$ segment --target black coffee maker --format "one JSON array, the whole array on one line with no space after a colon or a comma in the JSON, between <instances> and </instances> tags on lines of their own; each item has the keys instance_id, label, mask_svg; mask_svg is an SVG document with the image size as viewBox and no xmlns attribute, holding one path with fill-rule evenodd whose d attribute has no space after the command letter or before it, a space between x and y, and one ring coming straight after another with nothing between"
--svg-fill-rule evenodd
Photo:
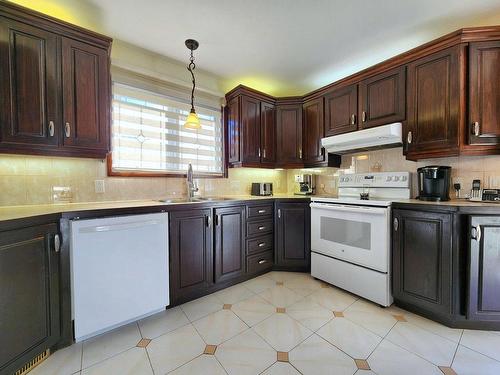
<instances>
[{"instance_id":1,"label":"black coffee maker","mask_svg":"<svg viewBox=\"0 0 500 375\"><path fill-rule=\"evenodd\" d=\"M425 166L417 169L418 179L419 200L428 201L446 201L450 200L449 193L451 177L451 167L447 166Z\"/></svg>"}]
</instances>

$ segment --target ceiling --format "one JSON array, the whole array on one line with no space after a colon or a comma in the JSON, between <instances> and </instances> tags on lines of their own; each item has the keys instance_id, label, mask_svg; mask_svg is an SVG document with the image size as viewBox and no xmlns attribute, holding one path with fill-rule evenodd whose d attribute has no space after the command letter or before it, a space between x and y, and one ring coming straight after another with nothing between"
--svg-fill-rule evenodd
<instances>
[{"instance_id":1,"label":"ceiling","mask_svg":"<svg viewBox=\"0 0 500 375\"><path fill-rule=\"evenodd\" d=\"M223 81L223 89L228 90L240 82L278 96L303 94L451 31L468 26L500 24L500 0L260 0L140 0L88 0L95 9L105 32L111 36L183 62L187 62L188 52L183 42L186 38L196 38L201 44L195 55L197 66L220 77Z\"/></svg>"}]
</instances>

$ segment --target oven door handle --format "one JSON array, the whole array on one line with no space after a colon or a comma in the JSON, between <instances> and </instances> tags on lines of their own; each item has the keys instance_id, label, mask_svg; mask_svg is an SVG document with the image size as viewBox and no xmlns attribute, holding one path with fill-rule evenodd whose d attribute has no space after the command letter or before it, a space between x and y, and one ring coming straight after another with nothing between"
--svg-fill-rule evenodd
<instances>
[{"instance_id":1,"label":"oven door handle","mask_svg":"<svg viewBox=\"0 0 500 375\"><path fill-rule=\"evenodd\" d=\"M311 203L309 207L314 208L335 211L358 213L375 214L384 215L388 212L387 208L370 207L362 206L350 206L338 204Z\"/></svg>"}]
</instances>

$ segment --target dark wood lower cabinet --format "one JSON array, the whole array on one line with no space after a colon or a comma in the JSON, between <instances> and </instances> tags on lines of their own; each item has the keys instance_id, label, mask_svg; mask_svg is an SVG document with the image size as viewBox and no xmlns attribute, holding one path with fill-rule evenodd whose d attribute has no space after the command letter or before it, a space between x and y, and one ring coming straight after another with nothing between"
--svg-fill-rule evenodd
<instances>
[{"instance_id":1,"label":"dark wood lower cabinet","mask_svg":"<svg viewBox=\"0 0 500 375\"><path fill-rule=\"evenodd\" d=\"M275 265L277 269L300 270L308 270L310 266L310 211L309 202L292 203L290 202L277 202L276 205L275 244Z\"/></svg>"},{"instance_id":2,"label":"dark wood lower cabinet","mask_svg":"<svg viewBox=\"0 0 500 375\"><path fill-rule=\"evenodd\" d=\"M393 246L392 250L393 262L393 294L395 301L411 304L431 313L447 315L451 314L452 262L452 214L437 212L403 210L395 209L393 213Z\"/></svg>"},{"instance_id":3,"label":"dark wood lower cabinet","mask_svg":"<svg viewBox=\"0 0 500 375\"><path fill-rule=\"evenodd\" d=\"M54 250L54 239L59 230L57 224L47 224L0 232L0 374L11 374L39 354L55 345L60 337L59 269L59 253Z\"/></svg>"},{"instance_id":4,"label":"dark wood lower cabinet","mask_svg":"<svg viewBox=\"0 0 500 375\"><path fill-rule=\"evenodd\" d=\"M215 209L214 213L215 217L215 282L221 282L245 275L245 217L246 215L245 206L233 206L235 207L219 208Z\"/></svg>"},{"instance_id":5,"label":"dark wood lower cabinet","mask_svg":"<svg viewBox=\"0 0 500 375\"><path fill-rule=\"evenodd\" d=\"M171 212L169 217L170 225L170 287L173 303L183 300L192 299L204 294L204 293L213 283L213 263L212 240L211 209L191 209L187 210Z\"/></svg>"},{"instance_id":6,"label":"dark wood lower cabinet","mask_svg":"<svg viewBox=\"0 0 500 375\"><path fill-rule=\"evenodd\" d=\"M470 219L471 239L470 239L468 300L467 303L467 319L475 320L500 321L500 217L482 216L471 216Z\"/></svg>"}]
</instances>

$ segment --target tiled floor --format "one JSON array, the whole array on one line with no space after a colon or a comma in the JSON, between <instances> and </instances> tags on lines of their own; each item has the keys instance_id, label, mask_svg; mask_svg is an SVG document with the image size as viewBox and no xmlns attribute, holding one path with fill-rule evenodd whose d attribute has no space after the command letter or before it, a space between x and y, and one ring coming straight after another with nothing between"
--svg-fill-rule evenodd
<instances>
[{"instance_id":1,"label":"tiled floor","mask_svg":"<svg viewBox=\"0 0 500 375\"><path fill-rule=\"evenodd\" d=\"M384 309L364 300L314 279L307 274L272 272L265 275L166 311L138 322L57 352L32 371L32 375L97 375L228 374L232 375L259 374L273 375L314 374L355 374L359 375L380 374L468 374L475 375L500 374L500 333L451 329L395 307Z\"/></svg>"}]
</instances>

